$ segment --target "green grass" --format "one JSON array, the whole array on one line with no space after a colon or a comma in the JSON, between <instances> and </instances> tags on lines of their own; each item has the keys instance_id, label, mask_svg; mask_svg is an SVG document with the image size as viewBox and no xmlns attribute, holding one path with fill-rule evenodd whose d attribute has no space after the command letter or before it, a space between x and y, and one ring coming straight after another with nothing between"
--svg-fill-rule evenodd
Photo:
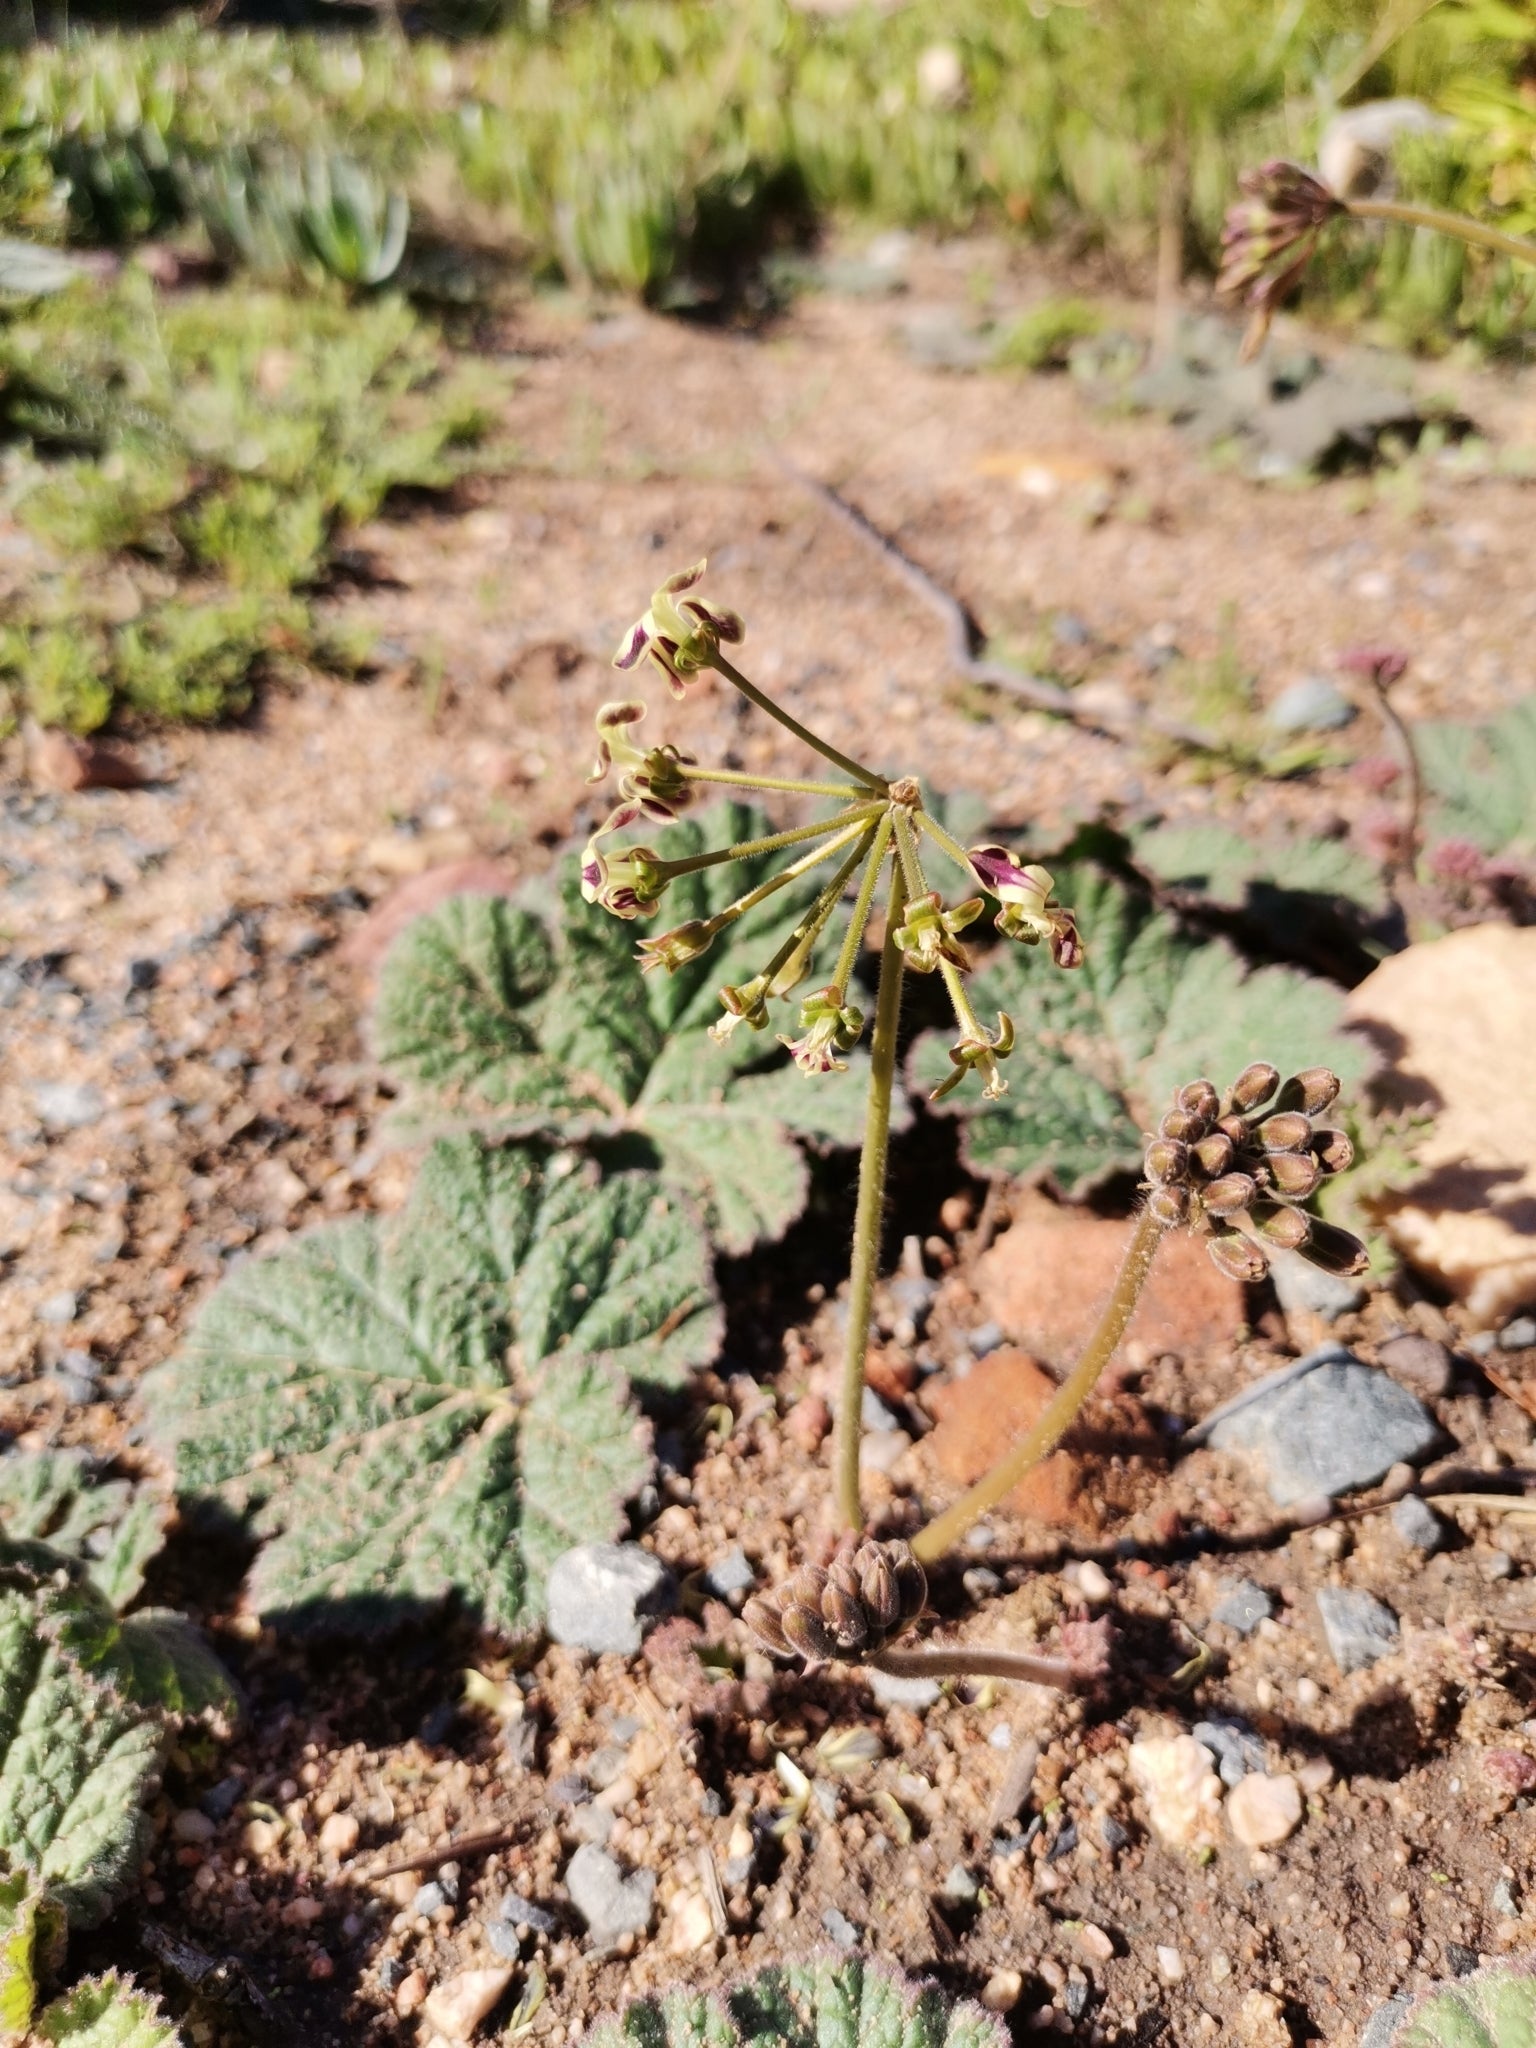
<instances>
[{"instance_id":1,"label":"green grass","mask_svg":"<svg viewBox=\"0 0 1536 2048\"><path fill-rule=\"evenodd\" d=\"M88 731L122 708L161 718L212 720L244 707L262 661L317 653L310 589L324 577L335 534L372 516L397 486L443 488L483 457L493 391L484 372L451 358L438 334L397 297L359 302L246 287L162 297L131 267L111 289L82 284L0 327L0 428L11 443L4 484L5 509L57 559L56 572L38 579L0 627L0 686L9 692L11 712Z\"/></svg>"}]
</instances>

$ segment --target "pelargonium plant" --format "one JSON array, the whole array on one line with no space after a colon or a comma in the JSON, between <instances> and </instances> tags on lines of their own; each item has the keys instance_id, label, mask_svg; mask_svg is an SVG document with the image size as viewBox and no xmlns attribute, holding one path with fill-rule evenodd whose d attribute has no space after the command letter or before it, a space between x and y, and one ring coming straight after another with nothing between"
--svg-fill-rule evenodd
<instances>
[{"instance_id":1,"label":"pelargonium plant","mask_svg":"<svg viewBox=\"0 0 1536 2048\"><path fill-rule=\"evenodd\" d=\"M917 776L889 776L831 746L741 673L727 653L746 637L739 615L698 595L703 563L665 581L614 657L619 669L651 668L680 699L700 675L713 670L838 771L835 779L786 779L703 765L671 742L644 747L636 732L647 711L640 699L606 703L599 711L595 783L616 772L618 802L587 842L580 873L583 896L624 920L656 918L672 882L697 869L805 848L721 910L639 940L643 967L669 972L704 955L721 933L773 892L818 869L826 884L754 977L720 989L716 1037L770 1028L774 1006L803 988L835 920L845 919L830 980L799 996L798 1029L779 1036L808 1079L839 1069L866 1029L853 978L878 897L884 913L850 1276L847 1336L837 1420L836 1491L844 1545L825 1567L806 1564L781 1587L751 1603L747 1621L775 1653L872 1662L889 1671L987 1670L1066 1686L1103 1673L1107 1646L1092 1629L1061 1661L984 1652L899 1651L887 1642L924 1611L924 1565L940 1556L1059 1442L1120 1342L1164 1234L1181 1226L1203 1233L1219 1268L1236 1279L1261 1277L1271 1249L1298 1250L1334 1271L1362 1271L1365 1247L1300 1208L1322 1180L1350 1164L1348 1138L1315 1122L1340 1092L1336 1077L1317 1067L1284 1082L1274 1066L1251 1064L1224 1095L1203 1078L1183 1086L1145 1154L1144 1199L1115 1289L1084 1354L1035 1424L986 1477L906 1545L856 1539L864 1526L858 1481L861 1405L878 1259L903 981L908 972L939 975L956 1017L950 1068L931 1100L976 1081L987 1098L1007 1093L1003 1064L1021 1047L1006 1013L989 1028L976 1013L966 986L972 962L964 937L987 912L1002 938L1039 949L1051 972L1081 969L1086 950L1072 910L1056 902L1051 873L1005 846L959 844L926 807ZM672 822L711 784L817 798L832 806L828 816L748 841L670 861L642 840L618 839L632 827Z\"/></svg>"}]
</instances>

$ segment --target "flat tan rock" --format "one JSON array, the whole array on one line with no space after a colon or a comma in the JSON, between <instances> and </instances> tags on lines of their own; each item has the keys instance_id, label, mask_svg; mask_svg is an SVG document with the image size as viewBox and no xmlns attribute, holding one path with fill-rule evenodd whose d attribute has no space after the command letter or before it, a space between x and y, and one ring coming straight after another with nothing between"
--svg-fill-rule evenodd
<instances>
[{"instance_id":1,"label":"flat tan rock","mask_svg":"<svg viewBox=\"0 0 1536 2048\"><path fill-rule=\"evenodd\" d=\"M1381 1207L1386 1230L1403 1257L1459 1297L1479 1326L1496 1327L1536 1297L1536 931L1491 924L1462 930L1387 959L1349 997L1348 1018L1374 1040L1390 1065L1383 1081L1391 1101L1432 1111L1434 1123L1417 1151L1414 1179L1391 1192Z\"/></svg>"},{"instance_id":2,"label":"flat tan rock","mask_svg":"<svg viewBox=\"0 0 1536 2048\"><path fill-rule=\"evenodd\" d=\"M428 1993L424 2003L424 2017L437 2032L452 2042L468 2042L511 1983L513 1972L509 1965L460 1972Z\"/></svg>"},{"instance_id":3,"label":"flat tan rock","mask_svg":"<svg viewBox=\"0 0 1536 2048\"><path fill-rule=\"evenodd\" d=\"M1064 1208L1034 1193L1016 1200L1015 1221L976 1265L975 1284L984 1314L995 1320L1009 1338L1048 1364L1067 1367L1080 1355L1109 1296L1130 1236L1131 1225ZM1128 1331L1126 1341L1140 1341L1150 1352L1192 1353L1235 1338L1245 1319L1243 1289L1216 1270L1202 1244L1185 1232L1170 1232L1162 1245Z\"/></svg>"}]
</instances>

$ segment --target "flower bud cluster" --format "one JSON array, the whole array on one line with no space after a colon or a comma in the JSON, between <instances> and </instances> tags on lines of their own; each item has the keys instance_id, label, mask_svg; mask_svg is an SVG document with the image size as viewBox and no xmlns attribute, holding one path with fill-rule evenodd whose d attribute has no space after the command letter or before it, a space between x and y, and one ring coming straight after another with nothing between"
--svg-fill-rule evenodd
<instances>
[{"instance_id":1,"label":"flower bud cluster","mask_svg":"<svg viewBox=\"0 0 1536 2048\"><path fill-rule=\"evenodd\" d=\"M1334 1104L1340 1089L1338 1077L1325 1068L1308 1069L1284 1081L1274 1066L1258 1061L1242 1071L1224 1099L1210 1081L1198 1080L1179 1089L1143 1159L1149 1211L1164 1227L1191 1226L1209 1234L1208 1251L1219 1269L1238 1281L1262 1279L1270 1249L1295 1250L1325 1270L1348 1275L1364 1270L1369 1258L1361 1241L1297 1207L1353 1161L1353 1148L1345 1132L1314 1122Z\"/></svg>"},{"instance_id":2,"label":"flower bud cluster","mask_svg":"<svg viewBox=\"0 0 1536 2048\"><path fill-rule=\"evenodd\" d=\"M905 1541L847 1537L827 1568L803 1564L784 1584L745 1603L743 1619L762 1643L774 1654L856 1661L878 1653L888 1637L906 1627L923 1612L927 1594L926 1576Z\"/></svg>"},{"instance_id":3,"label":"flower bud cluster","mask_svg":"<svg viewBox=\"0 0 1536 2048\"><path fill-rule=\"evenodd\" d=\"M1216 288L1220 294L1243 297L1254 312L1254 322L1243 348L1248 356L1262 341L1277 310L1302 278L1311 261L1324 225L1348 209L1320 178L1295 163L1276 159L1243 174L1239 182L1243 197L1228 210L1222 238L1222 260Z\"/></svg>"}]
</instances>

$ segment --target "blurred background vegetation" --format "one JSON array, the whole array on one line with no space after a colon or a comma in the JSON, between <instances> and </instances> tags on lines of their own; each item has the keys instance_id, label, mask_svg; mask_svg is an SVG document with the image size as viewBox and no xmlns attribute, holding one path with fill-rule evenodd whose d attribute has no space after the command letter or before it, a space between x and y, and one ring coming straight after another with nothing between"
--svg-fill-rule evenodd
<instances>
[{"instance_id":1,"label":"blurred background vegetation","mask_svg":"<svg viewBox=\"0 0 1536 2048\"><path fill-rule=\"evenodd\" d=\"M774 0L540 0L214 1L197 16L138 6L10 0L0 71L0 504L63 564L5 605L0 672L12 709L89 729L121 706L206 718L239 706L257 660L316 653L306 600L336 532L403 484L432 488L486 459L496 394L453 348L478 302L509 280L626 295L693 317L760 318L793 286L795 255L829 230L992 228L1113 264L1131 282L1210 273L1239 169L1271 154L1309 159L1342 106L1411 95L1439 118L1394 151L1398 192L1536 230L1536 13L1505 0L1026 0L922 0L833 11ZM1529 346L1532 279L1501 260L1404 229L1338 239L1309 309L1398 344L1519 355ZM134 584L131 603L98 570L108 560Z\"/></svg>"}]
</instances>

